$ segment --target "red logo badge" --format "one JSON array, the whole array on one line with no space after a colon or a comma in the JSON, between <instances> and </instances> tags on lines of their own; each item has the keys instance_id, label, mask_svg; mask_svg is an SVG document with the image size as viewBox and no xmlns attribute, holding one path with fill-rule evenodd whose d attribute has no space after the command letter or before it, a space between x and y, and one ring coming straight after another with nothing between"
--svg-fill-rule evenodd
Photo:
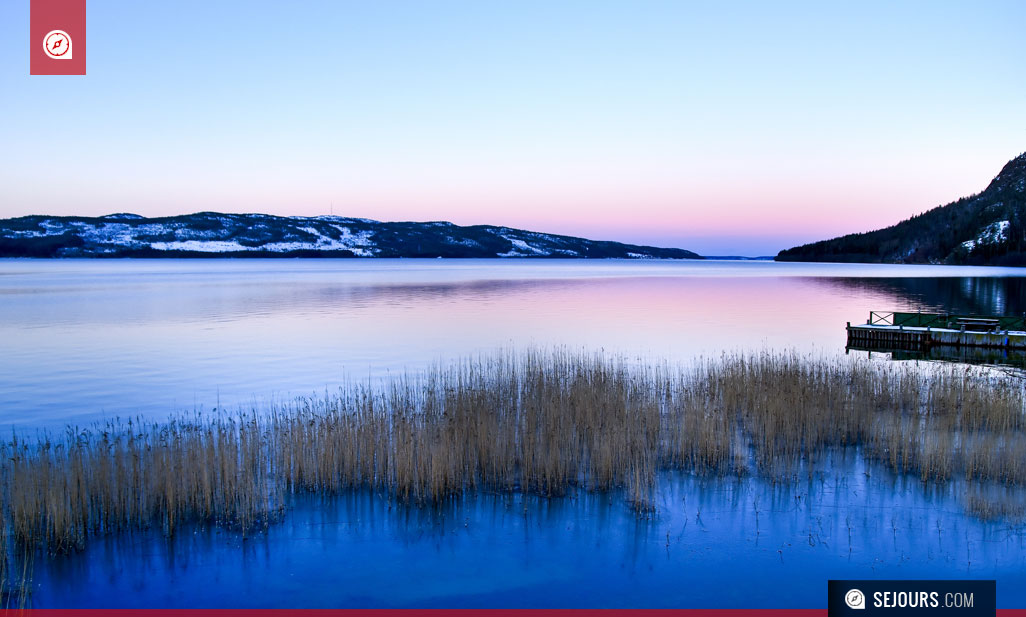
<instances>
[{"instance_id":1,"label":"red logo badge","mask_svg":"<svg viewBox=\"0 0 1026 617\"><path fill-rule=\"evenodd\" d=\"M86 0L31 0L30 35L30 75L86 75Z\"/></svg>"}]
</instances>

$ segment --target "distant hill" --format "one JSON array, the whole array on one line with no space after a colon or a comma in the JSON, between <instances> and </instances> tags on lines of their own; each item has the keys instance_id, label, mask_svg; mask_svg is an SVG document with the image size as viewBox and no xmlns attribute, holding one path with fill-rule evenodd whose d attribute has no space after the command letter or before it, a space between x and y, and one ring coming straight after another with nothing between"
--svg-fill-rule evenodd
<instances>
[{"instance_id":1,"label":"distant hill","mask_svg":"<svg viewBox=\"0 0 1026 617\"><path fill-rule=\"evenodd\" d=\"M205 212L171 217L147 218L132 214L115 214L99 217L29 216L0 220L0 257L425 257L472 258L516 257L562 258L701 259L696 253L682 249L651 247L540 233L496 226L459 226L446 222L381 222L365 219L330 216L310 217L282 217L258 214L228 214Z\"/></svg>"},{"instance_id":2,"label":"distant hill","mask_svg":"<svg viewBox=\"0 0 1026 617\"><path fill-rule=\"evenodd\" d=\"M991 265L1026 265L1026 152L1007 163L983 192L933 209L892 226L872 232L852 234L781 251L775 259L780 261L874 262Z\"/></svg>"}]
</instances>

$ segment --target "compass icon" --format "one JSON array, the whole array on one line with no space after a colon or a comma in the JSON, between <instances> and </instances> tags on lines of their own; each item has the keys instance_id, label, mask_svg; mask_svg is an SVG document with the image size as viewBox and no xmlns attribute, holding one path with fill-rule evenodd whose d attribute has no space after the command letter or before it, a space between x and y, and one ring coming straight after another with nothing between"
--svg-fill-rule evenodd
<instances>
[{"instance_id":1,"label":"compass icon","mask_svg":"<svg viewBox=\"0 0 1026 617\"><path fill-rule=\"evenodd\" d=\"M72 41L70 36L63 30L53 30L46 34L44 38L44 50L47 56L55 60L72 59Z\"/></svg>"}]
</instances>

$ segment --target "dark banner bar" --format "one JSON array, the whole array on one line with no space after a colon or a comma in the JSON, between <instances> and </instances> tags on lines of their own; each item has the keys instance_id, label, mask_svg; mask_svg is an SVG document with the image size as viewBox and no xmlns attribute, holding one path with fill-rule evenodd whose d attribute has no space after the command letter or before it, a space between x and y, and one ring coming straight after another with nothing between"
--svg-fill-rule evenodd
<instances>
[{"instance_id":1,"label":"dark banner bar","mask_svg":"<svg viewBox=\"0 0 1026 617\"><path fill-rule=\"evenodd\" d=\"M177 615L196 617L380 617L423 615L429 617L442 617L446 615L457 615L489 617L509 617L526 614L549 614L567 617L583 617L587 615L602 617L617 617L641 614L670 617L827 617L830 613L824 609L671 609L650 610L610 609L606 610L572 609L547 610L481 609L411 609L407 610L389 609L173 609L52 609L21 610L0 610L0 617L171 617ZM1026 609L1003 609L997 611L997 617L1026 617Z\"/></svg>"},{"instance_id":2,"label":"dark banner bar","mask_svg":"<svg viewBox=\"0 0 1026 617\"><path fill-rule=\"evenodd\" d=\"M898 617L932 615L958 617L994 617L996 613L996 582L992 580L830 580L828 584L828 609L830 617L868 617L874 615L884 615Z\"/></svg>"}]
</instances>

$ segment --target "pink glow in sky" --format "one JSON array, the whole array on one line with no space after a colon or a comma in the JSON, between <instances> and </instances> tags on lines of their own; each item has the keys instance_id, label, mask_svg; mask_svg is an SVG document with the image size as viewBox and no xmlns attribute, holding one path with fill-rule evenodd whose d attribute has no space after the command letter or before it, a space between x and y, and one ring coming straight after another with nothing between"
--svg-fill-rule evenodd
<instances>
[{"instance_id":1,"label":"pink glow in sky","mask_svg":"<svg viewBox=\"0 0 1026 617\"><path fill-rule=\"evenodd\" d=\"M294 215L340 214L386 220L447 220L460 224L494 224L596 238L687 248L705 254L766 255L796 244L888 225L983 189L1005 162L1026 149L1026 80L1021 59L1026 56L1026 4L1015 1L957 5L868 3L830 8L815 2L702 5L685 2L595 3L308 2L302 11L281 2L228 2L136 3L128 0L90 4L90 71L84 78L32 78L27 74L27 4L6 5L0 18L0 218L30 214L98 215L126 211L151 216L213 210ZM306 35L311 18L337 34L331 54ZM262 42L241 55L223 32L227 23Z\"/></svg>"}]
</instances>

